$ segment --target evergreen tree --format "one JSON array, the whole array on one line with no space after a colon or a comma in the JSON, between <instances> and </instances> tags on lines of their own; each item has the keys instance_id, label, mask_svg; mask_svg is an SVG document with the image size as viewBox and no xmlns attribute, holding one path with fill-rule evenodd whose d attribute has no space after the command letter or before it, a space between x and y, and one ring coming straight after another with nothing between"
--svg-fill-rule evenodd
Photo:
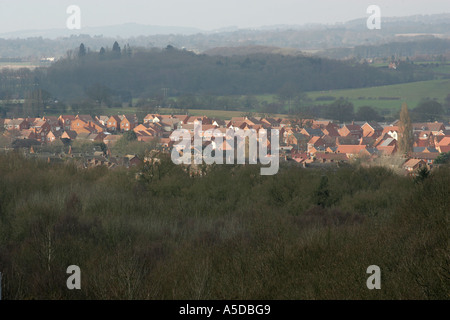
<instances>
[{"instance_id":1,"label":"evergreen tree","mask_svg":"<svg viewBox=\"0 0 450 320\"><path fill-rule=\"evenodd\" d=\"M85 56L86 56L86 49L83 43L81 43L79 48L78 57L81 58Z\"/></svg>"},{"instance_id":2,"label":"evergreen tree","mask_svg":"<svg viewBox=\"0 0 450 320\"><path fill-rule=\"evenodd\" d=\"M399 138L398 145L400 153L405 155L413 151L413 147L414 139L412 126L411 121L406 103L403 103L402 108L400 113L399 130Z\"/></svg>"},{"instance_id":3,"label":"evergreen tree","mask_svg":"<svg viewBox=\"0 0 450 320\"><path fill-rule=\"evenodd\" d=\"M121 49L117 41L115 41L113 45L112 51L114 56L115 57L120 57L121 55Z\"/></svg>"},{"instance_id":4,"label":"evergreen tree","mask_svg":"<svg viewBox=\"0 0 450 320\"><path fill-rule=\"evenodd\" d=\"M132 52L131 48L129 44L127 44L124 49L125 51L126 56L130 57L132 56Z\"/></svg>"}]
</instances>

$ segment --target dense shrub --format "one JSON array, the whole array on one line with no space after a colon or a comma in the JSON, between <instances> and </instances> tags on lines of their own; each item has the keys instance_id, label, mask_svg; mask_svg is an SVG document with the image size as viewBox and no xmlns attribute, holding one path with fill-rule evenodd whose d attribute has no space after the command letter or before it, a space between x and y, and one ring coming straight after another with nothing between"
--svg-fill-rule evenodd
<instances>
[{"instance_id":1,"label":"dense shrub","mask_svg":"<svg viewBox=\"0 0 450 320\"><path fill-rule=\"evenodd\" d=\"M80 169L69 163L53 164L25 159L18 154L0 155L0 270L3 274L3 299L449 299L449 267L448 226L450 169L444 167L432 172L419 183L383 168L352 167L330 170L283 167L276 176L260 176L258 166L218 166L209 168L205 177L190 177L184 170L165 159L155 168L120 169L109 171L105 168ZM66 268L73 264L80 266L82 274L82 290L66 290ZM380 266L382 273L382 290L368 290L366 286L366 268L373 264Z\"/></svg>"}]
</instances>

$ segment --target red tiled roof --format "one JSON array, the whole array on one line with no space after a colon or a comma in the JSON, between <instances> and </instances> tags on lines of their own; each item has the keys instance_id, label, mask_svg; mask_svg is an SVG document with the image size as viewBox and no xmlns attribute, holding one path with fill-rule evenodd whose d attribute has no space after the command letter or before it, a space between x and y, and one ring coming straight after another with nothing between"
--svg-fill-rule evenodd
<instances>
[{"instance_id":1,"label":"red tiled roof","mask_svg":"<svg viewBox=\"0 0 450 320\"><path fill-rule=\"evenodd\" d=\"M447 137L442 138L438 143L437 145L440 146L450 146L450 137L449 137L445 136Z\"/></svg>"},{"instance_id":2,"label":"red tiled roof","mask_svg":"<svg viewBox=\"0 0 450 320\"><path fill-rule=\"evenodd\" d=\"M338 145L337 148L337 153L354 154L358 154L362 152L366 151L366 145Z\"/></svg>"},{"instance_id":3,"label":"red tiled roof","mask_svg":"<svg viewBox=\"0 0 450 320\"><path fill-rule=\"evenodd\" d=\"M420 159L410 159L408 160L404 163L403 167L408 168L413 168L418 164L421 162L424 162Z\"/></svg>"},{"instance_id":4,"label":"red tiled roof","mask_svg":"<svg viewBox=\"0 0 450 320\"><path fill-rule=\"evenodd\" d=\"M448 146L438 146L438 148L437 148L440 153L445 153L450 152L450 145Z\"/></svg>"}]
</instances>

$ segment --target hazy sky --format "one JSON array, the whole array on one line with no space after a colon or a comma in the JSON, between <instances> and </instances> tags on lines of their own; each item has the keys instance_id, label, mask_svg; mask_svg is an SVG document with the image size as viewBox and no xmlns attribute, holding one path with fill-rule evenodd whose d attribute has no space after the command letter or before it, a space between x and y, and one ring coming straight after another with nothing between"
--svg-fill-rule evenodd
<instances>
[{"instance_id":1,"label":"hazy sky","mask_svg":"<svg viewBox=\"0 0 450 320\"><path fill-rule=\"evenodd\" d=\"M193 27L208 30L230 26L251 27L280 24L328 23L343 22L353 19L368 17L366 10L369 5L380 5L382 16L403 16L419 14L450 13L450 0L444 0L301 0L68 0L0 0L0 33L19 30L38 29L65 28L68 15L65 11L69 5L78 5L81 9L81 28L119 24L130 22L152 25Z\"/></svg>"}]
</instances>

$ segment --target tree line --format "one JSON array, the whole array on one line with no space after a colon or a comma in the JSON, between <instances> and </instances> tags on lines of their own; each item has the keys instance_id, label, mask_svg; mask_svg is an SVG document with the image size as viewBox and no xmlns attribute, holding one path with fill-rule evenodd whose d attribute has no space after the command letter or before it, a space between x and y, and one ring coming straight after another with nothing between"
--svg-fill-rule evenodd
<instances>
[{"instance_id":1,"label":"tree line","mask_svg":"<svg viewBox=\"0 0 450 320\"><path fill-rule=\"evenodd\" d=\"M411 75L401 71L396 73L380 70L363 65L314 57L298 56L285 56L278 54L253 54L245 56L222 57L198 54L168 46L164 49L156 49L133 52L129 46L122 50L116 41L111 51L89 52L80 46L78 53L60 60L47 69L36 71L34 75L39 86L54 96L65 100L86 97L98 88L109 90L109 95L123 101L131 97L136 98L160 92L162 88L168 88L172 96L187 94L232 95L245 95L275 93L285 86L290 86L300 92L374 86L429 79L433 75L415 74Z\"/></svg>"}]
</instances>

